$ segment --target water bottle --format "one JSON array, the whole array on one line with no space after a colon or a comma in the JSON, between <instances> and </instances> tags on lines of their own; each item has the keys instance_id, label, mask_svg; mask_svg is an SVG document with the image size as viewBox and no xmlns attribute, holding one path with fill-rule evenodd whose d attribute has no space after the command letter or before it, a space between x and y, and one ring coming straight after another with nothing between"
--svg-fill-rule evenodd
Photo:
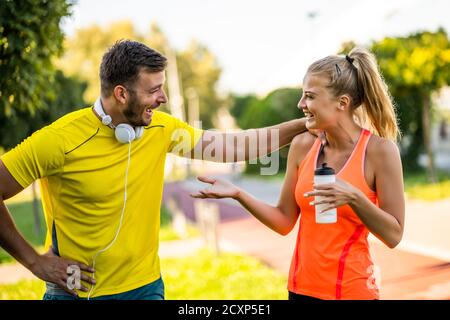
<instances>
[{"instance_id":1,"label":"water bottle","mask_svg":"<svg viewBox=\"0 0 450 320\"><path fill-rule=\"evenodd\" d=\"M321 167L315 170L314 175L314 182L316 185L333 183L336 181L335 172L333 168L325 166L328 164L323 163ZM316 223L321 224L328 224L337 222L337 209L335 208L321 213L319 212L330 204L319 204L315 206L315 215ZM315 196L315 202L321 201L324 198L320 196Z\"/></svg>"}]
</instances>

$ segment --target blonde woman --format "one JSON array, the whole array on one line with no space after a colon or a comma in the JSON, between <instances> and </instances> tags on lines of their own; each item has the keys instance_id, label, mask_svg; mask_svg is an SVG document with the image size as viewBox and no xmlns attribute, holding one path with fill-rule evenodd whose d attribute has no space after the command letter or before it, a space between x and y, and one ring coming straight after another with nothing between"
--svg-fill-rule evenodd
<instances>
[{"instance_id":1,"label":"blonde woman","mask_svg":"<svg viewBox=\"0 0 450 320\"><path fill-rule=\"evenodd\" d=\"M303 95L298 105L308 118L307 125L308 130L323 130L325 142L309 133L298 135L293 141L289 152L287 170L278 205L272 206L254 198L246 192L226 181L204 177L198 177L203 182L212 185L191 196L198 198L233 198L264 224L276 232L285 235L291 231L300 216L300 225L288 279L289 299L379 299L379 291L373 275L375 268L371 259L367 237L370 232L392 249L401 241L404 227L404 200L401 159L395 141L399 135L394 108L387 87L382 78L374 56L365 49L355 48L346 56L329 56L313 63L308 69L303 82ZM325 163L336 171L336 183L314 186L314 171ZM337 207L337 223L319 225L315 220L315 207L319 204L326 205L322 212ZM323 201L315 202L314 196L322 196Z\"/></svg>"}]
</instances>

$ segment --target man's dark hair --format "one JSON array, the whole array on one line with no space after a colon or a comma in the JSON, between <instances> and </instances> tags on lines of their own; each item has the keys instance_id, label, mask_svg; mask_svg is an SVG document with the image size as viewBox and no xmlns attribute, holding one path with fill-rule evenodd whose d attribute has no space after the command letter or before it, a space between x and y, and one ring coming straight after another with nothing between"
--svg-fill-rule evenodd
<instances>
[{"instance_id":1,"label":"man's dark hair","mask_svg":"<svg viewBox=\"0 0 450 320\"><path fill-rule=\"evenodd\" d=\"M158 52L139 42L128 40L119 40L103 56L100 68L101 91L102 95L106 97L110 96L115 86L122 85L131 88L136 81L139 73L142 69L149 72L159 72L164 70L167 64L167 59Z\"/></svg>"}]
</instances>

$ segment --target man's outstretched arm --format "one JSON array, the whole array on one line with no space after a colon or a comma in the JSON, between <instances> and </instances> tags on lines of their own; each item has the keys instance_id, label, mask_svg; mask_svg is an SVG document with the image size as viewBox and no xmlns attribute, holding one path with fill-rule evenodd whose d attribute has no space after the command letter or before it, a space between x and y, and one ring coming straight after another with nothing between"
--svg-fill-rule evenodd
<instances>
[{"instance_id":1,"label":"man's outstretched arm","mask_svg":"<svg viewBox=\"0 0 450 320\"><path fill-rule=\"evenodd\" d=\"M201 138L193 150L182 155L189 158L219 162L228 162L247 161L261 157L271 153L291 143L292 139L297 135L306 131L306 117L285 122L274 126L256 129L250 129L237 132L226 133L212 130L205 130Z\"/></svg>"}]
</instances>

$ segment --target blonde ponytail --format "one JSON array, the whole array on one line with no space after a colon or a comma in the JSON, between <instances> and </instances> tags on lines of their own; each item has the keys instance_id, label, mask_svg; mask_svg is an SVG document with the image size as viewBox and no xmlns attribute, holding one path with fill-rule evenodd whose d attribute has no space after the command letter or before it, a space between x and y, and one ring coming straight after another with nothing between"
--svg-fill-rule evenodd
<instances>
[{"instance_id":1,"label":"blonde ponytail","mask_svg":"<svg viewBox=\"0 0 450 320\"><path fill-rule=\"evenodd\" d=\"M357 81L359 86L362 91L362 108L358 108L356 114L362 124L368 125L370 130L374 133L380 136L391 140L396 141L400 134L396 118L394 106L387 86L382 76L375 59L374 55L365 49L355 48L347 55L352 59L357 72Z\"/></svg>"},{"instance_id":2,"label":"blonde ponytail","mask_svg":"<svg viewBox=\"0 0 450 320\"><path fill-rule=\"evenodd\" d=\"M359 48L355 48L346 56L329 56L313 63L308 69L307 73L324 75L329 78L329 83L328 88L337 96L344 94L348 94L351 98L355 116L358 123L362 126L378 136L391 140L396 141L400 135L393 103L387 87L382 77L375 59L374 55L365 49Z\"/></svg>"}]
</instances>

